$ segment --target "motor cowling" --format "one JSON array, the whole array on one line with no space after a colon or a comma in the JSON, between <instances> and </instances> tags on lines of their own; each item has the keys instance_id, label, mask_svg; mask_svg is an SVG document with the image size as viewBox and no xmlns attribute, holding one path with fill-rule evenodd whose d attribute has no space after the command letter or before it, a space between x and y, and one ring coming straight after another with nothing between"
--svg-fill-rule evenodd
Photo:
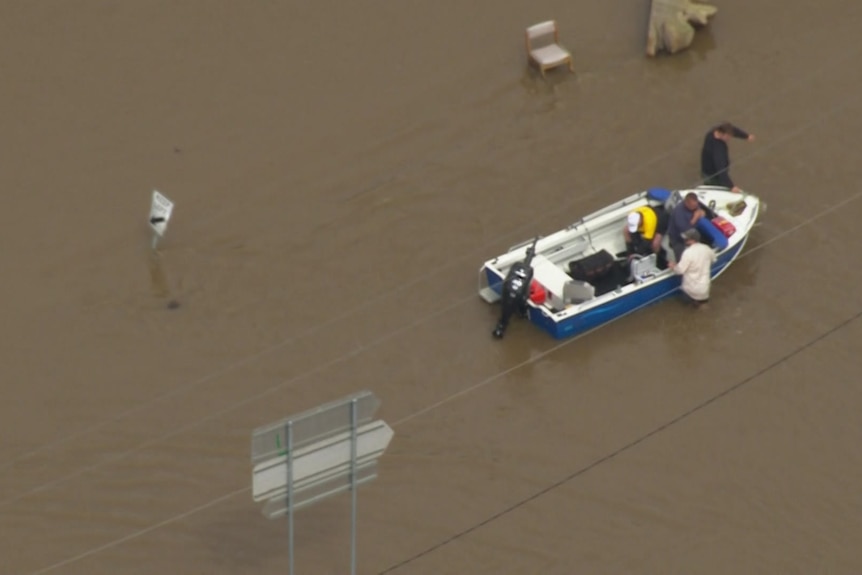
<instances>
[{"instance_id":1,"label":"motor cowling","mask_svg":"<svg viewBox=\"0 0 862 575\"><path fill-rule=\"evenodd\" d=\"M493 332L494 338L503 338L510 318L516 312L527 318L527 303L533 281L533 269L531 263L534 256L538 237L527 250L524 261L514 263L508 271L501 287L501 317Z\"/></svg>"},{"instance_id":2,"label":"motor cowling","mask_svg":"<svg viewBox=\"0 0 862 575\"><path fill-rule=\"evenodd\" d=\"M503 296L516 301L524 301L528 298L533 272L532 267L527 266L522 262L516 262L510 269L504 281L503 290Z\"/></svg>"}]
</instances>

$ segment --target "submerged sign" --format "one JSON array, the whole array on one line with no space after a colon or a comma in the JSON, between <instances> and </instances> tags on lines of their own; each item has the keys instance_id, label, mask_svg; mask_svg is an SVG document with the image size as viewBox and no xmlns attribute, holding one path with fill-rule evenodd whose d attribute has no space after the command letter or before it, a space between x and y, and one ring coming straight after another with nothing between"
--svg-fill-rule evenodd
<instances>
[{"instance_id":1,"label":"submerged sign","mask_svg":"<svg viewBox=\"0 0 862 575\"><path fill-rule=\"evenodd\" d=\"M252 435L252 494L254 501L264 501L263 514L270 519L286 516L288 520L289 574L294 574L293 516L296 510L345 491L351 491L351 574L356 575L357 487L377 478L377 463L394 436L393 430L382 420L372 420L381 401L369 391L364 391L256 429Z\"/></svg>"},{"instance_id":2,"label":"submerged sign","mask_svg":"<svg viewBox=\"0 0 862 575\"><path fill-rule=\"evenodd\" d=\"M158 191L154 189L153 194L151 208L149 218L149 223L157 235L163 236L172 213L174 205L172 202Z\"/></svg>"},{"instance_id":3,"label":"submerged sign","mask_svg":"<svg viewBox=\"0 0 862 575\"><path fill-rule=\"evenodd\" d=\"M384 452L393 438L394 432L385 422L377 420L359 427L355 432L355 452L351 452L351 442L354 438L350 430L295 449L292 454L290 482L287 474L288 454L284 454L257 464L253 470L252 493L254 501L285 501L292 496L295 510L326 497L352 488L352 474L357 474L357 483L364 483L376 477L376 462ZM273 513L266 513L270 518L286 514L286 506ZM360 471L371 471L363 474L362 479L358 477Z\"/></svg>"}]
</instances>

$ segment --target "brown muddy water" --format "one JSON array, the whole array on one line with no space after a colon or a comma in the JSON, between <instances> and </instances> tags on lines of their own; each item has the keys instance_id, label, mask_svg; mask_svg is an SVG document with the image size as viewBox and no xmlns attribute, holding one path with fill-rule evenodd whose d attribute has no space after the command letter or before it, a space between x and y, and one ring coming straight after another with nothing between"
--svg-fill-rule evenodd
<instances>
[{"instance_id":1,"label":"brown muddy water","mask_svg":"<svg viewBox=\"0 0 862 575\"><path fill-rule=\"evenodd\" d=\"M862 216L858 138L862 130L862 4L845 0L808 2L726 0L689 52L652 61L643 56L648 3L575 1L293 2L44 0L6 3L0 23L2 78L2 345L0 353L0 574L286 574L286 522L266 520L250 496L249 436L253 428L362 389L374 391L396 436L381 462L381 476L359 492L358 571L363 574L805 574L862 572L862 480L860 359L862 262L854 241ZM576 340L557 343L524 322L515 322L502 343L489 337L497 312L475 294L480 263L530 236L547 233L640 188L695 184L701 138L710 125L725 118L757 134L757 141L732 143L733 177L769 205L740 259L715 282L711 310L694 313L673 301L663 302ZM343 496L297 513L296 573L340 574L349 572L349 497ZM523 29L553 17L575 58L576 74L553 71L545 81L525 67ZM146 217L153 188L177 204L166 237L152 256Z\"/></svg>"}]
</instances>

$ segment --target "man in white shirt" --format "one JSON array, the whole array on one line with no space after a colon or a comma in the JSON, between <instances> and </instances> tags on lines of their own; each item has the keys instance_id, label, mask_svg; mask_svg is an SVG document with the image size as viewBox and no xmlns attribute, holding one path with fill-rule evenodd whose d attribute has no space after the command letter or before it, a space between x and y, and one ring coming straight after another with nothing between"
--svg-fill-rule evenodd
<instances>
[{"instance_id":1,"label":"man in white shirt","mask_svg":"<svg viewBox=\"0 0 862 575\"><path fill-rule=\"evenodd\" d=\"M698 308L709 302L711 279L711 266L716 260L716 254L710 247L700 242L700 234L697 229L691 228L682 234L686 246L678 262L669 262L669 267L677 274L682 275L682 283L681 287L684 297Z\"/></svg>"}]
</instances>

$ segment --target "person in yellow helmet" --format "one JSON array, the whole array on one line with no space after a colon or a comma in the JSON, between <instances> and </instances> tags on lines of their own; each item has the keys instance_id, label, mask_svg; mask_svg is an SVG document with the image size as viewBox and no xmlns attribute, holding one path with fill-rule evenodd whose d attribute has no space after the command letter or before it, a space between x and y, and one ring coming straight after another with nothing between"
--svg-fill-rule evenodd
<instances>
[{"instance_id":1,"label":"person in yellow helmet","mask_svg":"<svg viewBox=\"0 0 862 575\"><path fill-rule=\"evenodd\" d=\"M664 209L647 206L641 206L628 214L623 232L628 256L656 254L659 267L663 269L666 264L664 250L661 245L662 239L667 232L668 218Z\"/></svg>"}]
</instances>

